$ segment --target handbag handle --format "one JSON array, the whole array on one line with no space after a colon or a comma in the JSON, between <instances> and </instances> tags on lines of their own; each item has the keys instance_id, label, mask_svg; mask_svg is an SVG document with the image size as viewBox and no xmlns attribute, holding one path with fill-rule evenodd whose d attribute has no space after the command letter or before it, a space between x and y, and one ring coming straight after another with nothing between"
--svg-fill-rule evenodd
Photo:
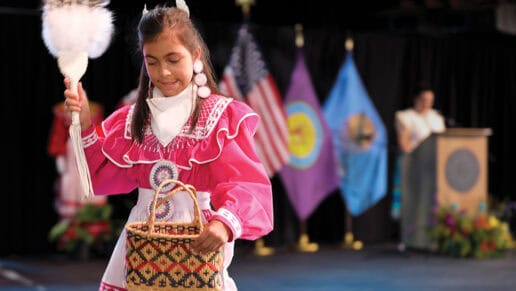
<instances>
[{"instance_id":1,"label":"handbag handle","mask_svg":"<svg viewBox=\"0 0 516 291\"><path fill-rule=\"evenodd\" d=\"M198 201L196 196L195 189L192 185L186 184L174 179L166 179L160 184L156 190L153 198L151 212L148 218L147 223L148 228L147 232L150 234L154 231L155 215L156 208L160 206L178 192L184 190L188 193L193 201L194 213L194 218L191 222L199 226L199 232L202 232L203 228L203 224L201 222L201 218L200 209L198 205ZM178 185L166 195L158 201L158 196L162 188L171 183Z\"/></svg>"}]
</instances>

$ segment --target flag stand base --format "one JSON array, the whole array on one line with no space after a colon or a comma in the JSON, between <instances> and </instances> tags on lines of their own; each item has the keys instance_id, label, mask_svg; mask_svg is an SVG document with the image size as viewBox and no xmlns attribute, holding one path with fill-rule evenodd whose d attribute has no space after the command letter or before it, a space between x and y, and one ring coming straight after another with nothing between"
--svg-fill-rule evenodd
<instances>
[{"instance_id":1,"label":"flag stand base","mask_svg":"<svg viewBox=\"0 0 516 291\"><path fill-rule=\"evenodd\" d=\"M317 252L319 248L319 245L316 243L310 242L310 240L308 234L304 233L303 232L300 236L300 237L296 246L296 250L300 251L301 252Z\"/></svg>"},{"instance_id":2,"label":"flag stand base","mask_svg":"<svg viewBox=\"0 0 516 291\"><path fill-rule=\"evenodd\" d=\"M356 250L360 250L363 248L363 244L362 241L356 240L354 240L354 236L353 233L349 232L346 232L344 239L342 243L342 247L348 249Z\"/></svg>"},{"instance_id":3,"label":"flag stand base","mask_svg":"<svg viewBox=\"0 0 516 291\"><path fill-rule=\"evenodd\" d=\"M263 239L258 239L255 243L254 254L258 256L269 256L274 254L274 249L270 247L266 247Z\"/></svg>"}]
</instances>

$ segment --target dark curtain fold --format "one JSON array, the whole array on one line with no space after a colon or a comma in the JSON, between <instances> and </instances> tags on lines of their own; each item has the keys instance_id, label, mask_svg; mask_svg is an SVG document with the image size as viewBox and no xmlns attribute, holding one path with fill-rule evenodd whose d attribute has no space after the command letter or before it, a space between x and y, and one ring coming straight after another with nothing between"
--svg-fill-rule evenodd
<instances>
[{"instance_id":1,"label":"dark curtain fold","mask_svg":"<svg viewBox=\"0 0 516 291\"><path fill-rule=\"evenodd\" d=\"M308 26L304 28L306 61L319 99L323 104L334 82L345 55L344 42L349 34L355 39L354 56L359 71L374 103L387 128L389 140L389 175L391 175L396 148L394 126L394 111L411 105L409 93L417 81L424 79L429 80L436 90L436 106L446 117L449 124L464 127L491 127L494 133L489 139L489 195L499 199L516 200L510 177L515 160L514 143L511 137L516 128L516 37L494 33L475 33L430 35L381 32L350 32L340 27ZM4 196L0 217L4 224L1 237L0 256L49 253L53 251L53 245L47 242L47 233L57 218L53 206L54 191L53 187L56 176L54 161L46 152L52 115L51 106L63 100L64 85L55 60L47 51L41 37L40 15L24 15L0 14L0 32L4 39L0 46L0 53L4 58L2 66L2 116L4 133L5 169L7 174L3 176ZM134 17L121 14L116 17L116 34L112 44L103 56L91 61L82 82L91 99L104 104L107 113L112 112L120 99L136 85L140 59L134 43ZM295 51L293 26L253 25L252 28L268 66L283 95L286 90L294 62ZM308 221L308 230L312 240L324 243L336 243L342 240L346 225L345 205L337 189L323 201ZM396 240L398 224L389 217L390 189L385 198L361 215L352 219L352 227L356 237L368 243ZM266 237L268 243L279 246L294 243L297 238L299 224L289 204L280 181L274 176L275 230ZM219 76L227 62L239 24L219 22L199 23L209 47L214 67ZM121 210L115 214L125 219L129 209L119 206L134 198L134 193L109 198Z\"/></svg>"}]
</instances>

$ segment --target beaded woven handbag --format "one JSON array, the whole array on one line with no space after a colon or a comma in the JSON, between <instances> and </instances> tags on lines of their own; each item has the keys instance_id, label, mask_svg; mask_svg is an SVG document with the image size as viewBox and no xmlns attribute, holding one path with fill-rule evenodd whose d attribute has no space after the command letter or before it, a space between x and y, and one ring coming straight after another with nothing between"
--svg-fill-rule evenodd
<instances>
[{"instance_id":1,"label":"beaded woven handbag","mask_svg":"<svg viewBox=\"0 0 516 291\"><path fill-rule=\"evenodd\" d=\"M222 290L223 252L219 251L209 253L204 255L194 254L191 248L191 244L199 235L203 229L200 212L194 187L173 179L169 179L162 182L156 190L152 203L151 212L147 221L128 223L125 228L127 233L126 246L126 282L128 290ZM193 201L194 213L194 219L190 222L176 222L156 221L156 209L179 191L184 191L188 192ZM158 201L158 195L163 187L174 182L177 186L171 191Z\"/></svg>"}]
</instances>

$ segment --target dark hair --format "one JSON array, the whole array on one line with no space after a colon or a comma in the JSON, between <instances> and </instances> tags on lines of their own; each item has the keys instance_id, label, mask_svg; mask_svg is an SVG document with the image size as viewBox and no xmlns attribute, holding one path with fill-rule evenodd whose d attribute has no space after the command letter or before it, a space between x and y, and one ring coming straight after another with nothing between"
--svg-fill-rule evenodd
<instances>
[{"instance_id":1,"label":"dark hair","mask_svg":"<svg viewBox=\"0 0 516 291\"><path fill-rule=\"evenodd\" d=\"M428 82L424 81L419 81L413 89L411 95L414 100L419 97L420 93L424 92L425 91L433 91L433 89L429 84Z\"/></svg>"},{"instance_id":2,"label":"dark hair","mask_svg":"<svg viewBox=\"0 0 516 291\"><path fill-rule=\"evenodd\" d=\"M155 40L165 29L169 28L175 36L192 55L197 48L201 48L201 60L204 66L203 72L207 75L207 85L213 92L217 92L217 85L214 71L209 56L209 51L203 39L186 12L180 9L173 7L167 7L157 6L143 15L138 24L138 46L140 51L142 51L144 44ZM131 129L132 139L141 143L143 141L144 131L149 122L149 118L150 110L146 102L151 90L149 86L150 80L144 62L142 62L139 79L138 94L132 120ZM202 106L202 99L197 96L195 108L193 115L193 121L190 130L193 130L197 122Z\"/></svg>"}]
</instances>

